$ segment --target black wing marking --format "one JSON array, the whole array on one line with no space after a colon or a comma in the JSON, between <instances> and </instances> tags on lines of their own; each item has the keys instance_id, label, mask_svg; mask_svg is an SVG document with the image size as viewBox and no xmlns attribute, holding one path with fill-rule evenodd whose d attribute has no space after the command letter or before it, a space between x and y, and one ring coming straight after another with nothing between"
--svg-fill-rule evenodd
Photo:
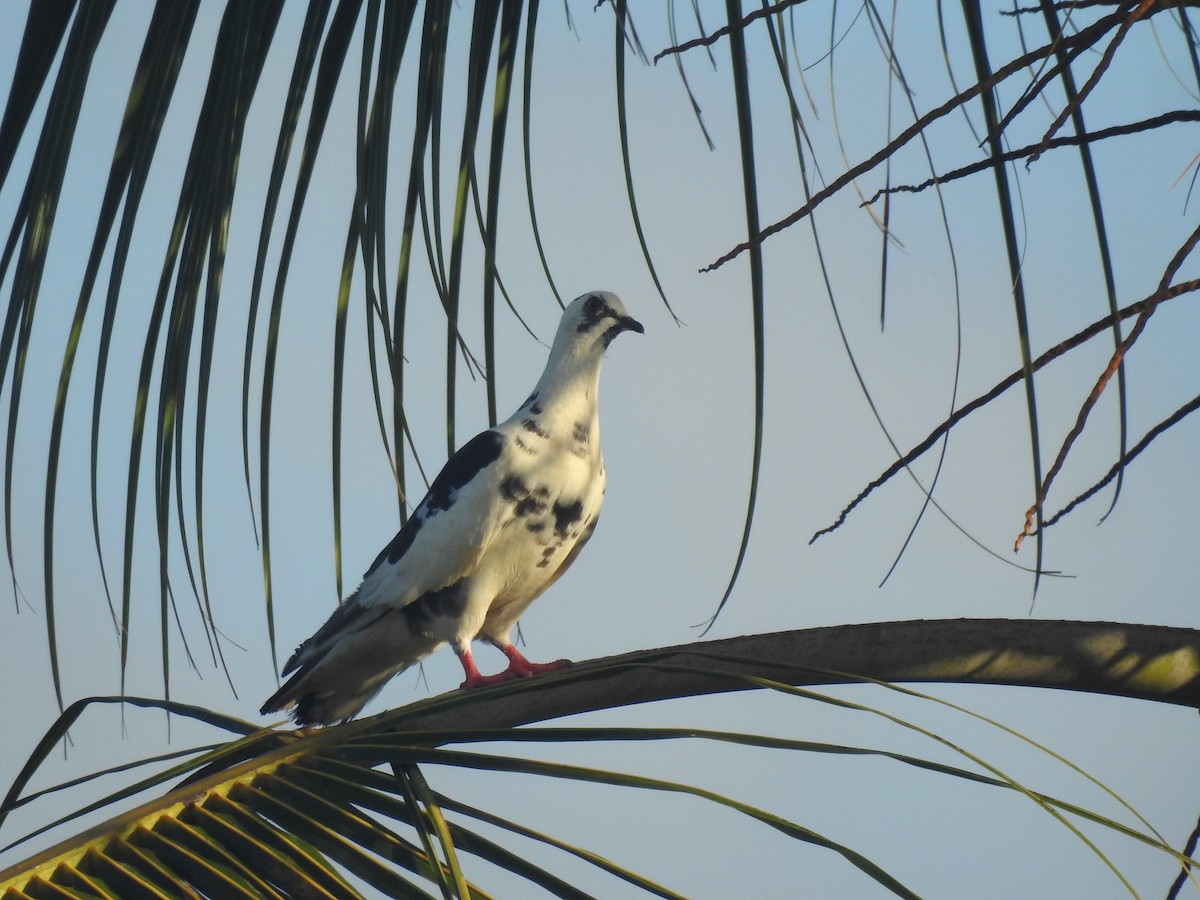
<instances>
[{"instance_id":1,"label":"black wing marking","mask_svg":"<svg viewBox=\"0 0 1200 900\"><path fill-rule=\"evenodd\" d=\"M363 577L367 578L384 563L396 564L413 543L423 523L433 516L452 507L457 492L480 472L499 458L505 439L499 432L488 430L477 435L457 450L436 477L427 494L408 521L376 558Z\"/></svg>"}]
</instances>

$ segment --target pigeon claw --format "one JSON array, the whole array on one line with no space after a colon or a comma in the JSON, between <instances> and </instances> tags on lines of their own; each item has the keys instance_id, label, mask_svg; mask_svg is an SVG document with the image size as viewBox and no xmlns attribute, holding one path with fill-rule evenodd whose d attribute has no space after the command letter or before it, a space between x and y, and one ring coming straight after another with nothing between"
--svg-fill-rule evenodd
<instances>
[{"instance_id":1,"label":"pigeon claw","mask_svg":"<svg viewBox=\"0 0 1200 900\"><path fill-rule=\"evenodd\" d=\"M504 674L511 673L517 677L527 677L548 672L556 671L566 668L571 664L569 660L561 659L542 664L529 662L522 657L519 662L514 660Z\"/></svg>"},{"instance_id":2,"label":"pigeon claw","mask_svg":"<svg viewBox=\"0 0 1200 900\"><path fill-rule=\"evenodd\" d=\"M506 681L513 680L519 676L509 668L499 673L493 675L469 674L459 687L463 690L488 686L501 683Z\"/></svg>"}]
</instances>

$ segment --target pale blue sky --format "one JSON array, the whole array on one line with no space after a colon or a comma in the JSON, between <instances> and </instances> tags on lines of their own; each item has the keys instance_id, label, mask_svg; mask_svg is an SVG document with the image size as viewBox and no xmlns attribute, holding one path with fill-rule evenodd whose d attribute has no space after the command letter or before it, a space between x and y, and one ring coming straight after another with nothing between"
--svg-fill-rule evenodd
<instances>
[{"instance_id":1,"label":"pale blue sky","mask_svg":"<svg viewBox=\"0 0 1200 900\"><path fill-rule=\"evenodd\" d=\"M615 137L611 13L571 4L578 37L567 31L559 4L544 4L539 39L533 128L535 187L548 255L566 299L596 287L616 291L647 328L612 345L601 391L609 485L602 526L572 571L524 619L530 658L586 658L692 640L720 597L738 545L749 473L752 414L748 277L745 260L697 274L745 234L726 44L684 58L717 150L706 150L671 62L629 68L629 114L636 184L649 242L672 305L687 326L676 327L654 293L631 231ZM1032 578L976 548L931 510L894 575L878 589L921 504L911 480L899 477L866 502L838 533L806 542L893 458L852 376L816 266L808 224L769 241L766 447L756 529L740 582L712 637L880 619L1029 615ZM1120 883L1077 838L1021 798L876 761L701 747L602 747L561 751L564 759L695 782L774 811L861 850L914 889L931 897L1124 897ZM328 480L331 326L353 171L354 95L349 83L331 121L288 284L275 407L272 513L278 649L284 655L324 620L335 599ZM699 801L430 769L433 787L586 845L691 896L876 896L879 889L832 853L800 845ZM173 633L172 696L251 719L276 682L265 637L261 574L241 477L239 435L242 320L279 109L270 86L285 83L292 60L273 56L250 123L231 232L209 426L206 516L212 597L238 690L236 699L209 661L180 565L175 586L202 677L189 670ZM6 783L53 718L41 596L41 508L50 396L122 104L149 9L119 3L87 100L38 316L16 465L17 574L26 600L0 633L0 652L22 681L3 701L20 735L3 740L0 781ZM954 286L934 194L903 195L895 202L887 331L878 332L878 231L849 191L816 217L844 324L877 406L903 448L920 439L948 412L954 359ZM1185 421L1133 465L1117 511L1097 529L1110 495L1102 494L1048 534L1046 565L1077 577L1043 581L1032 616L1197 626L1197 423ZM943 688L933 692L1022 730L1107 782L1180 846L1200 810L1191 772L1199 721L1188 709L1011 688ZM1076 154L1066 149L1017 171L1036 354L1104 314L1104 298ZM1184 201L1195 142L1176 129L1096 148L1122 305L1149 293L1195 217ZM116 655L87 522L87 432L98 317L90 317L67 426L79 453L63 461L59 516L58 588L67 699L117 691ZM1032 566L1032 545L1013 559L1010 549L1031 495L1024 395L1017 389L954 432L937 498L963 527L1007 561ZM972 398L1020 365L1009 285L990 177L945 188L960 277L964 351L959 402ZM586 722L737 728L963 760L882 720L786 698L743 695L606 713ZM363 346L359 278L350 327L343 540L348 588L397 527L388 468L377 437ZM804 108L826 179L844 169L833 128L839 127L851 162L871 154L885 138L883 62L862 18L834 53L835 118L827 60L805 72L815 109ZM1185 298L1162 307L1129 358L1131 443L1194 393L1200 380L1195 301ZM140 230L125 293L152 298L178 181L188 142L220 9L204 4ZM1117 816L1109 800L1059 764L955 713L861 686L829 692L921 721L1038 789ZM410 302L410 342L408 410L427 472L444 461L441 315L420 263ZM101 458L109 572L119 568L129 407L144 330L131 301L119 321ZM758 32L749 35L764 222L796 209L801 193L782 93ZM1143 29L1135 29L1088 116L1097 127L1191 104ZM508 154L499 268L522 315L544 342L559 317L528 237L518 143ZM115 713L98 713L47 781L158 750L166 741L161 716L133 712L121 742ZM1105 337L1039 376L1041 424L1047 464L1112 348ZM152 514L141 516L130 692L161 692ZM950 96L931 9L902 10L898 52L921 112ZM1113 396L1105 397L1050 497L1052 509L1107 471L1117 444ZM501 315L498 394L501 417L523 399L543 365L546 349ZM1160 897L1175 874L1167 857L1092 828L1087 829L1141 893ZM445 652L395 681L367 713L458 685L458 662ZM979 154L960 115L938 126L934 160L945 169ZM800 53L814 63L829 45L828 10L803 8ZM487 424L481 386L461 374L460 442ZM478 265L464 274L464 335L479 347ZM896 161L895 180L925 179L925 158L915 143ZM642 11L636 23L650 53L668 44L666 28ZM1012 22L989 14L997 62L1013 51ZM21 14L5 12L0 60L14 60ZM1041 106L1013 134L1035 140L1053 116ZM1157 27L1173 62L1183 64L1181 40L1163 21ZM179 722L173 745L214 738ZM281 23L280 51L300 26L296 8ZM408 135L400 130L393 162L400 184ZM956 43L955 74L964 83L971 61ZM0 839L42 820L14 815ZM0 192L0 210L11 215L20 186ZM481 668L499 668L499 655L480 650ZM609 881L594 882L602 897L622 895ZM861 183L868 194L882 183L878 171ZM701 3L712 28L720 7ZM933 456L915 468L928 482Z\"/></svg>"}]
</instances>

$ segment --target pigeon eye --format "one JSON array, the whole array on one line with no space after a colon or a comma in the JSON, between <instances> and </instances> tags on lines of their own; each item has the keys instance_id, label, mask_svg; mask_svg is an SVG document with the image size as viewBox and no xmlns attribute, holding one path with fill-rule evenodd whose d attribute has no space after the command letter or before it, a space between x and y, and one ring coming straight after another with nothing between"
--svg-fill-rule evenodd
<instances>
[{"instance_id":1,"label":"pigeon eye","mask_svg":"<svg viewBox=\"0 0 1200 900\"><path fill-rule=\"evenodd\" d=\"M602 298L597 295L591 295L585 302L585 311L594 315L600 313L604 308L604 302Z\"/></svg>"}]
</instances>

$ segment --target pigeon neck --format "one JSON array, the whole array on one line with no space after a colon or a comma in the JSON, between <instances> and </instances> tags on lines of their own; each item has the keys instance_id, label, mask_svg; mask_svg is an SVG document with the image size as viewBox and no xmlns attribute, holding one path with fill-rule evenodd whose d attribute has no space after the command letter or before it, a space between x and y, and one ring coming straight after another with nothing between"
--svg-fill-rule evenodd
<instances>
[{"instance_id":1,"label":"pigeon neck","mask_svg":"<svg viewBox=\"0 0 1200 900\"><path fill-rule=\"evenodd\" d=\"M597 397L602 356L582 353L558 352L561 348L555 348L540 379L534 390L531 402L542 409L545 415L553 415L558 412L577 419L581 414L581 410L590 409L593 415L597 407Z\"/></svg>"}]
</instances>

